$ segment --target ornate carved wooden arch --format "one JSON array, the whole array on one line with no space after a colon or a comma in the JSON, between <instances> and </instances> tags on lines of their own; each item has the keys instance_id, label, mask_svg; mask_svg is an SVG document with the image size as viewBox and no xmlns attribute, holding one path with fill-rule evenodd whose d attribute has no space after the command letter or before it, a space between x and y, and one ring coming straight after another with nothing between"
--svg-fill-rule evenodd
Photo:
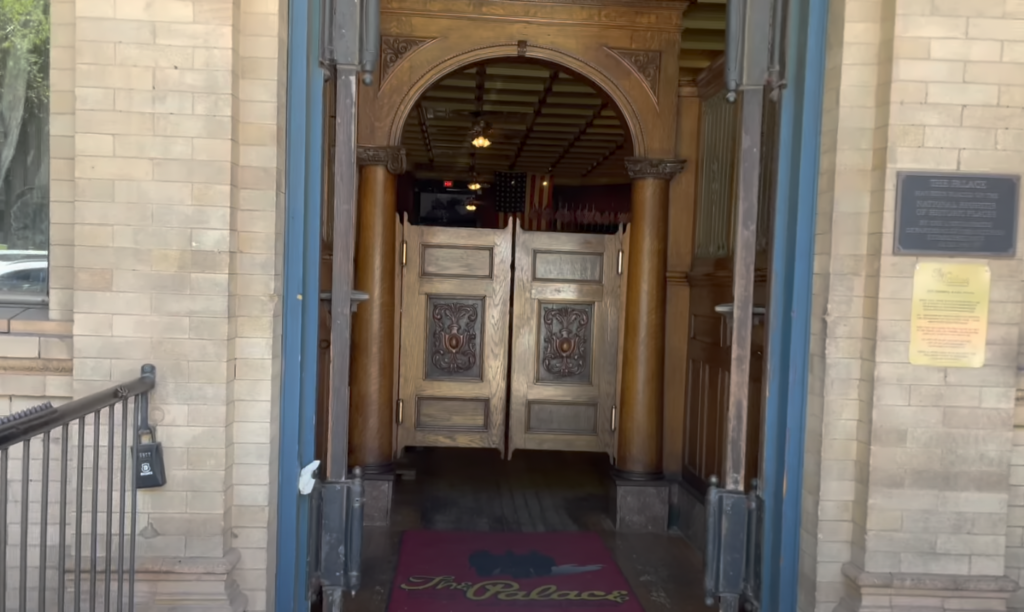
<instances>
[{"instance_id":1,"label":"ornate carved wooden arch","mask_svg":"<svg viewBox=\"0 0 1024 612\"><path fill-rule=\"evenodd\" d=\"M473 48L439 60L418 79L413 82L395 109L390 124L388 139L389 146L400 146L404 127L410 113L421 96L433 85L446 76L473 64L488 60L526 58L539 59L565 68L589 80L615 103L630 133L634 156L645 157L647 151L645 123L629 95L614 79L598 66L563 50L548 46L525 45L525 51L521 41L514 41ZM643 86L650 86L644 81Z\"/></svg>"},{"instance_id":2,"label":"ornate carved wooden arch","mask_svg":"<svg viewBox=\"0 0 1024 612\"><path fill-rule=\"evenodd\" d=\"M683 25L684 0L515 0L503 3L490 0L440 0L425 4L420 0L381 0L382 62L376 85L359 87L358 144L376 146L400 146L404 125L424 92L458 69L493 60L530 59L555 65L586 80L619 112L635 157L670 158L675 152L679 38Z\"/></svg>"}]
</instances>

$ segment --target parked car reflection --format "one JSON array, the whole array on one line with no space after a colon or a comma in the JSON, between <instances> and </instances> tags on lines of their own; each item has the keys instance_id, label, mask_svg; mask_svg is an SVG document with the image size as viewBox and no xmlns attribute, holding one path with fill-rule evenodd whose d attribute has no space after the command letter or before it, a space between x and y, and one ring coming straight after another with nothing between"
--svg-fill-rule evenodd
<instances>
[{"instance_id":1,"label":"parked car reflection","mask_svg":"<svg viewBox=\"0 0 1024 612\"><path fill-rule=\"evenodd\" d=\"M48 285L48 254L44 251L24 251L6 250L0 252L0 293L25 293L36 294L45 293Z\"/></svg>"}]
</instances>

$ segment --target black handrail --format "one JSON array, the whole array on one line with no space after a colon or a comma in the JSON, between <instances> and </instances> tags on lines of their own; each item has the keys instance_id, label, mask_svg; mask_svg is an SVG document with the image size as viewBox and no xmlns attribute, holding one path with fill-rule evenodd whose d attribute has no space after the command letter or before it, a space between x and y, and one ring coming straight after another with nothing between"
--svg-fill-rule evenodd
<instances>
[{"instance_id":1,"label":"black handrail","mask_svg":"<svg viewBox=\"0 0 1024 612\"><path fill-rule=\"evenodd\" d=\"M156 382L156 367L150 364L141 367L141 377L131 381L55 407L49 402L13 414L0 417L0 450L4 450L20 442L57 427L89 415L122 399L142 394L153 389Z\"/></svg>"},{"instance_id":2,"label":"black handrail","mask_svg":"<svg viewBox=\"0 0 1024 612\"><path fill-rule=\"evenodd\" d=\"M139 464L140 429L148 429L148 394L156 385L156 367L146 364L138 378L56 407L49 402L0 418L0 611L43 612L66 609L113 612L135 610L135 572L137 517L137 486L134 467ZM55 569L57 584L47 584L48 574ZM51 467L59 473L59 480L51 480ZM58 498L50 500L53 487ZM7 494L19 489L20 495ZM37 549L37 557L28 553Z\"/></svg>"}]
</instances>

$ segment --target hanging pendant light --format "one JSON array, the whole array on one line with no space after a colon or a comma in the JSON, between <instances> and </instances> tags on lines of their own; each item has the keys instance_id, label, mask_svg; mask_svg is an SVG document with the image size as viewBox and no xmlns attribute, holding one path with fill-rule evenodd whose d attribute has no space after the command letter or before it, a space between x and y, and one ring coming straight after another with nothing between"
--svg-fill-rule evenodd
<instances>
[{"instance_id":1,"label":"hanging pendant light","mask_svg":"<svg viewBox=\"0 0 1024 612\"><path fill-rule=\"evenodd\" d=\"M468 183L467 187L469 190L476 191L480 189L481 189L481 185L476 182L474 182L469 184Z\"/></svg>"},{"instance_id":2,"label":"hanging pendant light","mask_svg":"<svg viewBox=\"0 0 1024 612\"><path fill-rule=\"evenodd\" d=\"M491 141L481 134L474 139L471 144L477 148L485 148L491 146Z\"/></svg>"}]
</instances>

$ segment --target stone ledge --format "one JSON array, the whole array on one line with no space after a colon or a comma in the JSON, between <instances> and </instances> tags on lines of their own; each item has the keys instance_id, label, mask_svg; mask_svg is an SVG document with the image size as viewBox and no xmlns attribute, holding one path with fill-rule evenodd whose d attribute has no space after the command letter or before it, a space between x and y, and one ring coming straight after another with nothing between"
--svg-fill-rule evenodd
<instances>
[{"instance_id":1,"label":"stone ledge","mask_svg":"<svg viewBox=\"0 0 1024 612\"><path fill-rule=\"evenodd\" d=\"M233 549L220 558L172 557L140 557L135 560L135 599L132 603L137 612L242 612L247 608L248 600L236 581L228 575L240 560L239 550ZM106 571L106 559L100 557L96 564L96 573ZM66 569L65 583L74 581L74 567ZM91 566L86 558L82 566L83 576L89 576ZM88 587L84 584L81 595L83 603L89 603ZM103 607L104 593L97 592L98 603Z\"/></svg>"},{"instance_id":2,"label":"stone ledge","mask_svg":"<svg viewBox=\"0 0 1024 612\"><path fill-rule=\"evenodd\" d=\"M1014 580L1005 576L974 576L906 573L877 573L867 572L851 563L845 563L842 568L843 574L860 588L926 591L974 592L1002 593L1011 594L1017 591L1020 585Z\"/></svg>"},{"instance_id":3,"label":"stone ledge","mask_svg":"<svg viewBox=\"0 0 1024 612\"><path fill-rule=\"evenodd\" d=\"M57 335L70 336L73 332L73 322L69 320L50 320L48 308L21 306L8 306L0 305L0 333L15 333L45 335Z\"/></svg>"},{"instance_id":4,"label":"stone ledge","mask_svg":"<svg viewBox=\"0 0 1024 612\"><path fill-rule=\"evenodd\" d=\"M135 561L135 570L137 575L145 573L166 574L227 575L238 564L241 555L237 549L231 549L222 557L138 557ZM98 571L104 571L106 567L106 559L101 557L97 559L96 567ZM91 565L89 559L82 559L82 572L89 572ZM70 573L76 569L72 564L65 569Z\"/></svg>"},{"instance_id":5,"label":"stone ledge","mask_svg":"<svg viewBox=\"0 0 1024 612\"><path fill-rule=\"evenodd\" d=\"M71 375L73 371L73 360L69 359L18 358L12 358L0 357L0 373L9 374L52 375Z\"/></svg>"}]
</instances>

